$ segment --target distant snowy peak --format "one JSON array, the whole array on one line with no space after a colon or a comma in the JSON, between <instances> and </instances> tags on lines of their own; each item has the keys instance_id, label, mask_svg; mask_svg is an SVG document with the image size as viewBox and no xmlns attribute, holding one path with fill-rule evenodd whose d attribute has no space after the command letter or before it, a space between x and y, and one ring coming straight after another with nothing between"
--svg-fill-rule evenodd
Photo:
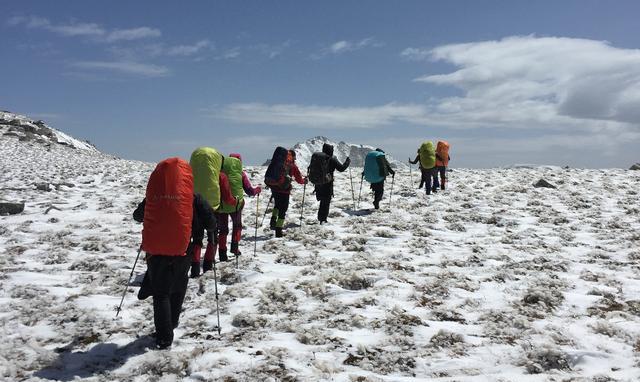
<instances>
[{"instance_id":1,"label":"distant snowy peak","mask_svg":"<svg viewBox=\"0 0 640 382\"><path fill-rule=\"evenodd\" d=\"M81 150L99 152L92 144L78 140L64 133L49 126L40 120L34 120L25 116L5 111L0 111L0 136L5 139L10 138L15 138L21 141L28 141L43 144L58 144Z\"/></svg>"},{"instance_id":2,"label":"distant snowy peak","mask_svg":"<svg viewBox=\"0 0 640 382\"><path fill-rule=\"evenodd\" d=\"M341 142L336 143L323 136L318 136L296 144L293 148L296 153L296 161L299 167L302 169L307 167L314 152L322 151L323 144L327 143L334 146L334 154L340 161L344 161L348 157L350 157L352 166L357 167L363 167L366 155L371 151L376 149L371 146ZM391 157L387 153L387 158L393 168L406 167L407 165Z\"/></svg>"}]
</instances>

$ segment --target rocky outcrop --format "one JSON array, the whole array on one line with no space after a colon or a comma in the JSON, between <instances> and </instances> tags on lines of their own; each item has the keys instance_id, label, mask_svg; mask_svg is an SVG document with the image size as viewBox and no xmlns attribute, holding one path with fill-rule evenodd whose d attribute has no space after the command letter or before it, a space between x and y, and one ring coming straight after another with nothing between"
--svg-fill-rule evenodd
<instances>
[{"instance_id":1,"label":"rocky outcrop","mask_svg":"<svg viewBox=\"0 0 640 382\"><path fill-rule=\"evenodd\" d=\"M539 188L549 188L553 189L557 188L557 187L549 182L542 178L539 180L534 185L534 187Z\"/></svg>"},{"instance_id":2,"label":"rocky outcrop","mask_svg":"<svg viewBox=\"0 0 640 382\"><path fill-rule=\"evenodd\" d=\"M0 203L0 216L7 215L13 215L21 213L24 211L25 204L23 203L1 202Z\"/></svg>"},{"instance_id":3,"label":"rocky outcrop","mask_svg":"<svg viewBox=\"0 0 640 382\"><path fill-rule=\"evenodd\" d=\"M640 163L637 163L633 165L628 169L631 170L640 170Z\"/></svg>"},{"instance_id":4,"label":"rocky outcrop","mask_svg":"<svg viewBox=\"0 0 640 382\"><path fill-rule=\"evenodd\" d=\"M84 142L71 137L49 126L43 120L34 120L24 116L8 112L0 111L0 136L8 138L16 138L22 142L33 142L45 145L57 144L71 147L71 148L97 152L96 148L88 142Z\"/></svg>"}]
</instances>

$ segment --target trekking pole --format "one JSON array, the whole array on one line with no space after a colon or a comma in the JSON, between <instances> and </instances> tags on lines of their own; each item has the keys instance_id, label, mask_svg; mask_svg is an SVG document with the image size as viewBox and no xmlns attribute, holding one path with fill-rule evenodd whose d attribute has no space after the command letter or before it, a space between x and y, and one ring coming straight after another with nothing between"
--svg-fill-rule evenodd
<instances>
[{"instance_id":1,"label":"trekking pole","mask_svg":"<svg viewBox=\"0 0 640 382\"><path fill-rule=\"evenodd\" d=\"M361 198L362 187L364 175L364 173L361 177L361 181L359 191L359 195L356 209L360 208L359 207L360 202Z\"/></svg>"},{"instance_id":2,"label":"trekking pole","mask_svg":"<svg viewBox=\"0 0 640 382\"><path fill-rule=\"evenodd\" d=\"M356 206L356 204L354 191L353 182L351 168L350 166L349 169L349 173L351 189L352 196L352 200L354 205L354 210Z\"/></svg>"},{"instance_id":3,"label":"trekking pole","mask_svg":"<svg viewBox=\"0 0 640 382\"><path fill-rule=\"evenodd\" d=\"M263 218L260 225L261 227L264 223L264 221L266 217L269 207L270 204L273 199L273 193L272 193L269 200L268 199L268 203L266 207L265 212L263 216Z\"/></svg>"},{"instance_id":4,"label":"trekking pole","mask_svg":"<svg viewBox=\"0 0 640 382\"><path fill-rule=\"evenodd\" d=\"M116 310L117 311L116 315L116 319L117 318L121 310L123 303L124 298L129 285L130 280L132 276L138 261L140 253L141 253L142 245L140 245L135 261L130 274L127 280L127 282L125 286L120 303Z\"/></svg>"},{"instance_id":5,"label":"trekking pole","mask_svg":"<svg viewBox=\"0 0 640 382\"><path fill-rule=\"evenodd\" d=\"M395 177L395 174L393 174L392 178L392 182L390 192L389 208L391 209L392 201L393 189Z\"/></svg>"},{"instance_id":6,"label":"trekking pole","mask_svg":"<svg viewBox=\"0 0 640 382\"><path fill-rule=\"evenodd\" d=\"M303 193L301 210L300 221L300 227L302 227L303 219L304 205L306 190L306 184L308 183L305 183L303 187Z\"/></svg>"},{"instance_id":7,"label":"trekking pole","mask_svg":"<svg viewBox=\"0 0 640 382\"><path fill-rule=\"evenodd\" d=\"M253 252L254 257L256 256L257 246L257 236L258 228L259 210L259 206L260 194L257 194L256 199L256 220L254 236L254 254Z\"/></svg>"},{"instance_id":8,"label":"trekking pole","mask_svg":"<svg viewBox=\"0 0 640 382\"><path fill-rule=\"evenodd\" d=\"M221 333L220 321L219 308L219 297L217 283L217 270L215 258L214 257L213 262L214 279L215 293L216 306L217 322L217 329L219 336Z\"/></svg>"},{"instance_id":9,"label":"trekking pole","mask_svg":"<svg viewBox=\"0 0 640 382\"><path fill-rule=\"evenodd\" d=\"M414 188L414 186L412 174L412 167L411 162L409 162L410 178L411 189L413 190Z\"/></svg>"}]
</instances>

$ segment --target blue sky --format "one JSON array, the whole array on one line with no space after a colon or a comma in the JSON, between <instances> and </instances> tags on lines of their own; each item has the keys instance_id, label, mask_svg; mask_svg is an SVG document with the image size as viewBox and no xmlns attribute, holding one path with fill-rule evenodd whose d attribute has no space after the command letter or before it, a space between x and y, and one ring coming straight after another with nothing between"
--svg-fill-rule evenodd
<instances>
[{"instance_id":1,"label":"blue sky","mask_svg":"<svg viewBox=\"0 0 640 382\"><path fill-rule=\"evenodd\" d=\"M452 145L452 166L483 167L531 163L594 167L626 167L640 160L637 153L640 141L640 1L580 1L308 1L102 1L34 1L4 2L0 7L0 79L2 86L0 108L44 119L52 126L93 143L102 150L125 158L157 161L173 155L188 158L193 149L204 144L226 152L241 152L248 164L262 163L276 145L288 146L316 135L382 147L399 159L411 156L423 140L447 139Z\"/></svg>"}]
</instances>

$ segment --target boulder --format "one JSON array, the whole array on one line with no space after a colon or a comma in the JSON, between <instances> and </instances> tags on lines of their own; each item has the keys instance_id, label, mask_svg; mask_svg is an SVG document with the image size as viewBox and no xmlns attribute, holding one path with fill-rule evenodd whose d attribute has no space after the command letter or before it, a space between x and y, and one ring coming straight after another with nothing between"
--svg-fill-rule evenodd
<instances>
[{"instance_id":1,"label":"boulder","mask_svg":"<svg viewBox=\"0 0 640 382\"><path fill-rule=\"evenodd\" d=\"M25 205L26 204L22 203L0 202L0 215L11 215L18 214L24 211L24 207Z\"/></svg>"},{"instance_id":2,"label":"boulder","mask_svg":"<svg viewBox=\"0 0 640 382\"><path fill-rule=\"evenodd\" d=\"M539 188L550 188L554 189L557 188L556 186L552 184L545 180L546 179L541 178L539 181L534 184L534 187Z\"/></svg>"},{"instance_id":3,"label":"boulder","mask_svg":"<svg viewBox=\"0 0 640 382\"><path fill-rule=\"evenodd\" d=\"M51 191L51 185L48 183L36 183L35 185L37 190L43 191L47 191L47 192Z\"/></svg>"},{"instance_id":4,"label":"boulder","mask_svg":"<svg viewBox=\"0 0 640 382\"><path fill-rule=\"evenodd\" d=\"M640 170L640 163L637 163L633 165L630 167L630 170Z\"/></svg>"}]
</instances>

